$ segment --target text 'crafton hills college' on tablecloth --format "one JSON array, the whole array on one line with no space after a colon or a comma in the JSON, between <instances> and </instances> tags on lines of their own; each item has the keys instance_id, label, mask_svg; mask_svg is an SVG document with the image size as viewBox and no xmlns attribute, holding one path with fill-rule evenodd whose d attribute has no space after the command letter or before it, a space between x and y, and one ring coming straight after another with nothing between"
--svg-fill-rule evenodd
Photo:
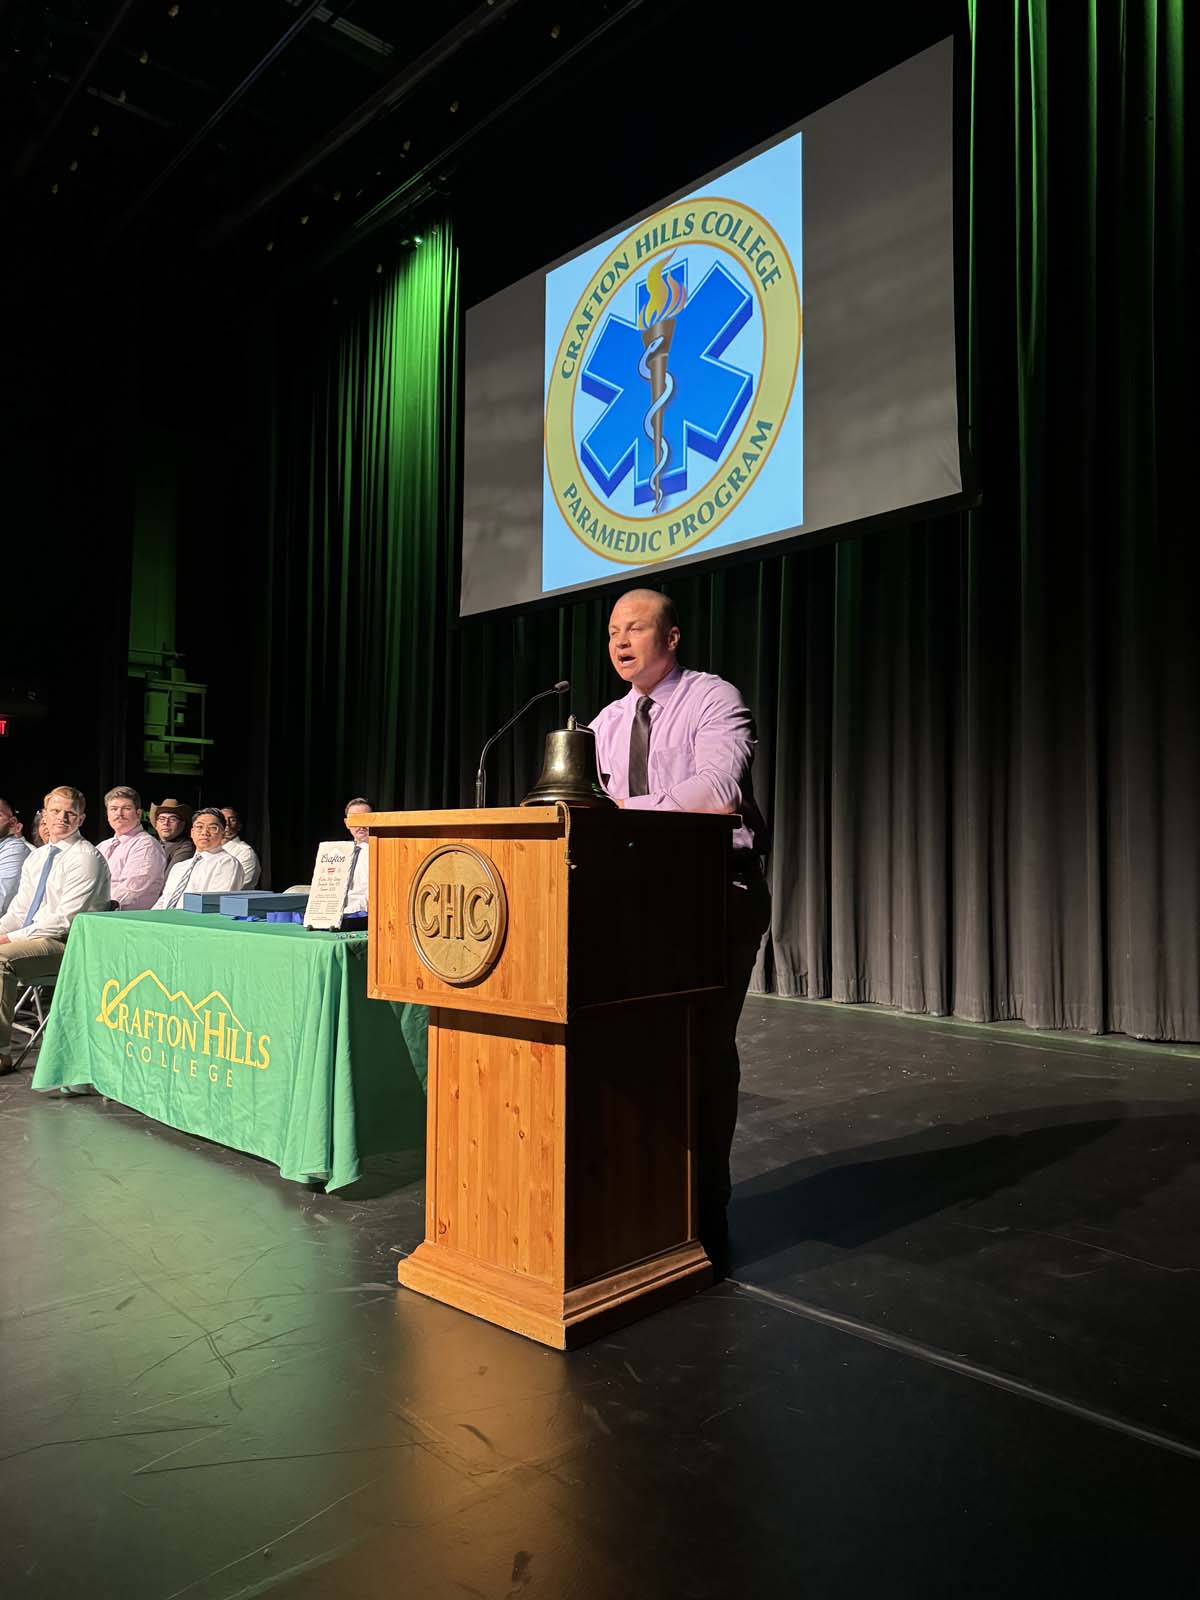
<instances>
[{"instance_id":1,"label":"text 'crafton hills college' on tablecloth","mask_svg":"<svg viewBox=\"0 0 1200 1600\"><path fill-rule=\"evenodd\" d=\"M126 1057L194 1078L205 1068L212 1083L222 1080L232 1087L234 1065L264 1070L270 1066L270 1034L245 1027L227 997L216 988L196 1002L182 989L171 991L151 968L124 984L110 977L104 983L96 1022L122 1038Z\"/></svg>"}]
</instances>

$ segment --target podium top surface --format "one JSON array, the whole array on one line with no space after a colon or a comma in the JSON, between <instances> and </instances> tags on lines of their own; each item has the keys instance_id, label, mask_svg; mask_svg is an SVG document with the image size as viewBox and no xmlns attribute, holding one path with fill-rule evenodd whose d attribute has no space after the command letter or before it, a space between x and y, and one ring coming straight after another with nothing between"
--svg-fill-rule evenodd
<instances>
[{"instance_id":1,"label":"podium top surface","mask_svg":"<svg viewBox=\"0 0 1200 1600\"><path fill-rule=\"evenodd\" d=\"M545 806L447 809L443 810L375 812L360 814L358 821L371 829L399 828L416 829L453 826L509 826L521 824L543 826L557 822L564 808L554 804Z\"/></svg>"},{"instance_id":2,"label":"podium top surface","mask_svg":"<svg viewBox=\"0 0 1200 1600\"><path fill-rule=\"evenodd\" d=\"M478 829L523 827L540 829L561 824L568 828L585 818L589 825L610 823L651 829L676 824L683 819L694 825L733 829L741 820L732 814L597 807L573 807L557 801L550 805L361 813L355 820L373 831L400 830L415 832L454 829Z\"/></svg>"}]
</instances>

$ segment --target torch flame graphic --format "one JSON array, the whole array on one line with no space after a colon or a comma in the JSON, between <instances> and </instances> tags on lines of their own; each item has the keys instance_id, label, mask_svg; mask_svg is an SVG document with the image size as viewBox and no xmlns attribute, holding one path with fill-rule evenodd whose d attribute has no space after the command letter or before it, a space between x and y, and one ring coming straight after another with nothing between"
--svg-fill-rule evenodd
<instances>
[{"instance_id":1,"label":"torch flame graphic","mask_svg":"<svg viewBox=\"0 0 1200 1600\"><path fill-rule=\"evenodd\" d=\"M644 348L637 371L651 384L651 404L643 417L643 429L653 446L654 466L650 479L657 514L662 502L661 479L669 458L670 448L663 434L662 413L675 390L675 381L667 369L668 356L673 336L676 317L686 302L687 294L683 281L664 272L674 253L673 249L652 265L647 276L647 300L638 317Z\"/></svg>"}]
</instances>

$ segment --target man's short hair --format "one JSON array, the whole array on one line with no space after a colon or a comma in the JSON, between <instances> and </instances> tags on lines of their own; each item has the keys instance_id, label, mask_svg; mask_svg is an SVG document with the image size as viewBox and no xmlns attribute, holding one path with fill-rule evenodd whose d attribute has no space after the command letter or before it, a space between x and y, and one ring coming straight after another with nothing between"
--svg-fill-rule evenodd
<instances>
[{"instance_id":1,"label":"man's short hair","mask_svg":"<svg viewBox=\"0 0 1200 1600\"><path fill-rule=\"evenodd\" d=\"M220 809L214 806L204 806L196 809L193 813L191 820L191 826L195 824L196 820L202 816L212 816L219 822L222 832L226 831L227 825L226 819Z\"/></svg>"},{"instance_id":2,"label":"man's short hair","mask_svg":"<svg viewBox=\"0 0 1200 1600\"><path fill-rule=\"evenodd\" d=\"M53 788L44 796L43 809L47 806L50 799L55 796L62 796L69 798L71 809L79 815L86 814L86 800L82 792L73 786L61 785Z\"/></svg>"},{"instance_id":3,"label":"man's short hair","mask_svg":"<svg viewBox=\"0 0 1200 1600\"><path fill-rule=\"evenodd\" d=\"M351 807L361 805L367 807L368 810L374 810L373 806L369 799L363 796L357 796L347 801L344 810L344 815L348 815Z\"/></svg>"},{"instance_id":4,"label":"man's short hair","mask_svg":"<svg viewBox=\"0 0 1200 1600\"><path fill-rule=\"evenodd\" d=\"M0 811L4 811L11 815L16 815L15 810L7 800L0 796Z\"/></svg>"},{"instance_id":5,"label":"man's short hair","mask_svg":"<svg viewBox=\"0 0 1200 1600\"><path fill-rule=\"evenodd\" d=\"M142 808L141 798L138 792L130 786L120 785L108 791L103 798L105 807L117 800L130 800L140 812Z\"/></svg>"},{"instance_id":6,"label":"man's short hair","mask_svg":"<svg viewBox=\"0 0 1200 1600\"><path fill-rule=\"evenodd\" d=\"M671 598L666 594L657 590L640 586L624 592L617 598L622 599L635 597L655 600L658 602L660 619L665 629L679 626L677 611Z\"/></svg>"}]
</instances>

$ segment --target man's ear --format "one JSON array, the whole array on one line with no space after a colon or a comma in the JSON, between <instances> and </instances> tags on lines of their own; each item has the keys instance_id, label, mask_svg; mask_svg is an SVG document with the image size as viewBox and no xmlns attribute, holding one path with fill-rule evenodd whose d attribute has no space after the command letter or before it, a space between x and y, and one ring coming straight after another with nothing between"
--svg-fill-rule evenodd
<instances>
[{"instance_id":1,"label":"man's ear","mask_svg":"<svg viewBox=\"0 0 1200 1600\"><path fill-rule=\"evenodd\" d=\"M672 626L668 631L666 643L668 650L674 653L677 651L681 635L678 627Z\"/></svg>"}]
</instances>

